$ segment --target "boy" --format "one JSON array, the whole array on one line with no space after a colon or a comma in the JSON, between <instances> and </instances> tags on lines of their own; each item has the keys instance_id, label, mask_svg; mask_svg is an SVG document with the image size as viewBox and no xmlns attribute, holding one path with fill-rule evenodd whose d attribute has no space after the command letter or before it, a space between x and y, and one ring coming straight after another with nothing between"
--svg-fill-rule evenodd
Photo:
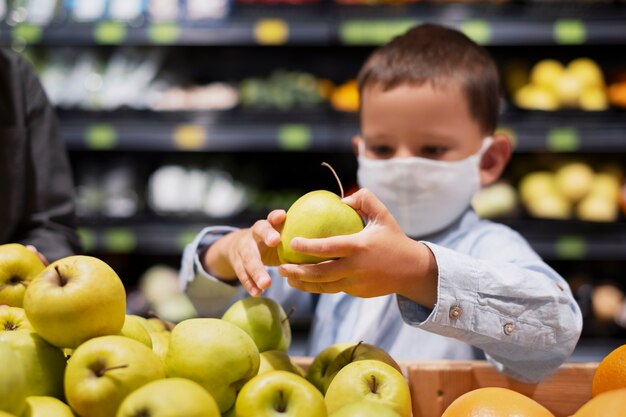
<instances>
[{"instance_id":1,"label":"boy","mask_svg":"<svg viewBox=\"0 0 626 417\"><path fill-rule=\"evenodd\" d=\"M488 53L459 32L433 25L422 25L378 49L370 57L359 74L361 135L352 140L359 164L357 176L362 189L343 200L367 218L366 228L357 234L320 239L294 238L293 249L318 256L328 256L336 259L315 265L283 265L268 269L263 265L279 265L276 250L286 212L277 209L248 229L206 228L185 251L180 281L202 314L217 314L232 301L239 289L223 282L240 282L248 293L256 297L263 292L288 307L315 308L308 354L313 355L333 343L363 340L382 347L397 359L473 359L473 346L480 348L498 369L519 380L536 382L553 372L573 351L582 327L581 314L566 282L534 253L522 237L505 226L478 219L469 204L479 187L496 181L512 153L508 139L495 133L499 100L498 72ZM321 294L315 306L313 293Z\"/></svg>"}]
</instances>

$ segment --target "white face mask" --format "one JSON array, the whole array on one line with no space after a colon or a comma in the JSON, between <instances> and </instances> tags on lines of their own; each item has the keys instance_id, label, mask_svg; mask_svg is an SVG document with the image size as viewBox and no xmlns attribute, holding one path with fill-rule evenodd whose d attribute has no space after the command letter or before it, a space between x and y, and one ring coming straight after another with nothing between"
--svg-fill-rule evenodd
<instances>
[{"instance_id":1,"label":"white face mask","mask_svg":"<svg viewBox=\"0 0 626 417\"><path fill-rule=\"evenodd\" d=\"M441 230L448 226L455 220L470 206L473 196L480 188L480 162L484 153L492 143L491 137L484 139L481 149L476 153L465 159L458 161L438 161L420 157L409 157L393 158L382 160L364 158L364 145L362 140L359 151L357 176L359 185L370 190L380 199L394 217L406 234L411 237L421 237Z\"/></svg>"}]
</instances>

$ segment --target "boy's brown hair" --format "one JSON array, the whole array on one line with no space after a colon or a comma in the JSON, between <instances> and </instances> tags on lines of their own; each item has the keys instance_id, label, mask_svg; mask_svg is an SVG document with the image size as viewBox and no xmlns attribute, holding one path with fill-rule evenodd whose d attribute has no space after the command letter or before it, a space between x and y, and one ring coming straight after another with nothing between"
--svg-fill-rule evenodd
<instances>
[{"instance_id":1,"label":"boy's brown hair","mask_svg":"<svg viewBox=\"0 0 626 417\"><path fill-rule=\"evenodd\" d=\"M429 82L434 88L445 87L453 83L458 83L465 94L470 113L479 124L486 134L492 134L497 126L500 96L500 83L498 71L495 63L487 51L458 31L433 24L425 24L416 27L375 50L367 60L358 75L358 87L361 94L365 88L378 85L387 91L402 84L422 85Z\"/></svg>"}]
</instances>

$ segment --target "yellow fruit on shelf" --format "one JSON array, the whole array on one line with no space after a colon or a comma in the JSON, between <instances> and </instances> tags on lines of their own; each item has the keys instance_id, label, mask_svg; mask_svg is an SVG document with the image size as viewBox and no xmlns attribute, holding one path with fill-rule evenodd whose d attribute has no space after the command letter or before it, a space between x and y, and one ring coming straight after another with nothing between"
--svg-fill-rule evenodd
<instances>
[{"instance_id":1,"label":"yellow fruit on shelf","mask_svg":"<svg viewBox=\"0 0 626 417\"><path fill-rule=\"evenodd\" d=\"M600 363L594 375L592 383L592 396L595 397L605 392L620 389L626 389L626 344L615 349L606 356ZM624 407L626 407L626 395L624 395ZM623 410L626 412L626 408Z\"/></svg>"},{"instance_id":2,"label":"yellow fruit on shelf","mask_svg":"<svg viewBox=\"0 0 626 417\"><path fill-rule=\"evenodd\" d=\"M602 71L596 62L588 58L577 58L569 63L566 68L567 73L577 78L584 88L591 87L597 87L603 89L605 86L604 77Z\"/></svg>"},{"instance_id":3,"label":"yellow fruit on shelf","mask_svg":"<svg viewBox=\"0 0 626 417\"><path fill-rule=\"evenodd\" d=\"M579 162L572 163L568 163L557 170L555 174L555 181L557 188L561 194L569 200L573 202L579 201L587 195L591 189L592 184L594 177L594 172L590 166L585 163Z\"/></svg>"},{"instance_id":4,"label":"yellow fruit on shelf","mask_svg":"<svg viewBox=\"0 0 626 417\"><path fill-rule=\"evenodd\" d=\"M553 219L562 220L571 218L572 214L572 207L570 202L562 196L558 194L546 194L526 204L526 208L532 217L547 219Z\"/></svg>"},{"instance_id":5,"label":"yellow fruit on shelf","mask_svg":"<svg viewBox=\"0 0 626 417\"><path fill-rule=\"evenodd\" d=\"M533 200L549 194L555 194L557 191L554 173L547 171L536 171L527 174L520 180L519 187L519 191L521 199L524 204L527 204Z\"/></svg>"},{"instance_id":6,"label":"yellow fruit on shelf","mask_svg":"<svg viewBox=\"0 0 626 417\"><path fill-rule=\"evenodd\" d=\"M334 90L331 96L331 104L336 110L348 112L356 112L359 108L359 95L357 82L354 79L345 83Z\"/></svg>"},{"instance_id":7,"label":"yellow fruit on shelf","mask_svg":"<svg viewBox=\"0 0 626 417\"><path fill-rule=\"evenodd\" d=\"M613 222L617 220L619 212L618 205L615 200L608 199L601 195L594 195L592 194L583 199L578 205L576 209L577 216L580 220L600 222Z\"/></svg>"},{"instance_id":8,"label":"yellow fruit on shelf","mask_svg":"<svg viewBox=\"0 0 626 417\"><path fill-rule=\"evenodd\" d=\"M563 74L565 70L562 64L555 60L547 59L539 62L531 69L530 79L532 84L549 88L554 88L558 80Z\"/></svg>"},{"instance_id":9,"label":"yellow fruit on shelf","mask_svg":"<svg viewBox=\"0 0 626 417\"><path fill-rule=\"evenodd\" d=\"M520 393L506 388L494 387L477 388L462 395L449 405L441 417L478 417L482 416L513 417L554 417L554 414L534 400Z\"/></svg>"},{"instance_id":10,"label":"yellow fruit on shelf","mask_svg":"<svg viewBox=\"0 0 626 417\"><path fill-rule=\"evenodd\" d=\"M558 78L554 87L555 92L562 107L578 107L580 96L583 90L583 85L577 77L567 72L565 72Z\"/></svg>"},{"instance_id":11,"label":"yellow fruit on shelf","mask_svg":"<svg viewBox=\"0 0 626 417\"><path fill-rule=\"evenodd\" d=\"M538 86L531 84L524 86L517 91L514 97L515 104L521 108L530 110L553 111L558 110L560 106L559 100L556 94L550 89L546 87Z\"/></svg>"}]
</instances>

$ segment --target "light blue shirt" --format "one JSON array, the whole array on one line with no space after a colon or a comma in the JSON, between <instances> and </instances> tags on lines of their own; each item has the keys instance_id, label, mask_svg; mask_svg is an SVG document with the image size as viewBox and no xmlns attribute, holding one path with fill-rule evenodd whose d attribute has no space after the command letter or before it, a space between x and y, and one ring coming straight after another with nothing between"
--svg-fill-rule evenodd
<instances>
[{"instance_id":1,"label":"light blue shirt","mask_svg":"<svg viewBox=\"0 0 626 417\"><path fill-rule=\"evenodd\" d=\"M289 287L286 280L278 275L276 268L268 268L273 285L263 294L281 303L286 310L295 305L300 315L313 317L307 353L312 356L333 343L363 341L382 347L397 360L457 359L475 359L475 347L483 351L487 359L502 372L521 381L537 382L554 372L573 352L582 328L582 315L566 281L543 261L519 234L506 226L481 219L472 211L468 211L444 231L421 240L434 254L438 268L438 298L434 309L427 309L399 295L363 299L344 294L323 294L318 297ZM224 283L206 273L200 263L199 254L215 240L234 229L227 227L207 227L185 248L180 273L181 285L202 316L219 317L230 304L246 294L242 287Z\"/></svg>"}]
</instances>

